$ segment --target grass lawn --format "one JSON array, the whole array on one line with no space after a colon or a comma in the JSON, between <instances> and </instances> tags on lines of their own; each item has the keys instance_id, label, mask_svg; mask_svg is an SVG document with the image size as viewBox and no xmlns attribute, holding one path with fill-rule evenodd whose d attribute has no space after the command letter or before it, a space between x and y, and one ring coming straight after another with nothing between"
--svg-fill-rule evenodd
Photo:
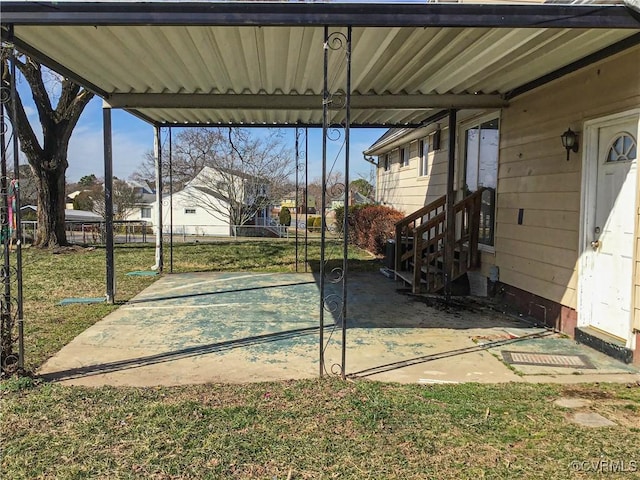
<instances>
[{"instance_id":1,"label":"grass lawn","mask_svg":"<svg viewBox=\"0 0 640 480\"><path fill-rule=\"evenodd\" d=\"M205 385L153 388L82 388L40 383L28 378L13 378L0 383L2 454L0 474L3 479L61 478L220 479L480 479L636 478L640 469L640 387L636 385L537 385L521 384L403 385L329 379L238 385ZM27 368L34 369L76 335L117 307L103 304L54 306L63 297L104 296L104 249L55 254L25 248L24 265L26 350ZM175 246L173 271L294 271L294 244L290 241L251 241ZM155 280L151 277L124 276L127 271L148 269L155 259L152 247L129 246L116 248L117 298L126 301ZM598 412L615 421L617 426L605 428L583 428L567 421L571 412L552 403L561 396L588 398L592 403L583 409ZM381 265L367 253L353 249L351 267L360 270L376 269ZM310 250L310 266L316 270L319 246L315 241ZM338 245L332 245L332 257L339 257Z\"/></svg>"},{"instance_id":2,"label":"grass lawn","mask_svg":"<svg viewBox=\"0 0 640 480\"><path fill-rule=\"evenodd\" d=\"M386 384L366 381L348 382L333 379L239 385L202 385L166 388L87 388L44 385L32 387L24 380L5 382L2 394L3 478L27 478L280 479L479 479L637 478L640 467L640 388L621 385L562 386L517 384L495 385L468 384L431 386ZM553 404L553 400L563 395L592 399L590 408L616 420L619 426L598 429L577 426L566 421L567 410ZM613 461L626 472L609 474Z\"/></svg>"}]
</instances>

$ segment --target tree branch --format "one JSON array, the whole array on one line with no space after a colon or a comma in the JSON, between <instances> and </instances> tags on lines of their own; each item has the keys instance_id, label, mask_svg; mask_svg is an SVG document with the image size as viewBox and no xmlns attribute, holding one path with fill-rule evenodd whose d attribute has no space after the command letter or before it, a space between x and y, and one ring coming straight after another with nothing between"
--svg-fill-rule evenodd
<instances>
[{"instance_id":1,"label":"tree branch","mask_svg":"<svg viewBox=\"0 0 640 480\"><path fill-rule=\"evenodd\" d=\"M26 154L28 159L41 156L43 151L29 122L22 102L19 93L16 91L16 105L15 111L18 118L13 118L14 111L11 96L8 105L7 113L11 121L14 131L18 134L23 152ZM10 92L12 80L8 59L3 50L2 67L2 88ZM35 168L39 167L36 165L31 165Z\"/></svg>"},{"instance_id":2,"label":"tree branch","mask_svg":"<svg viewBox=\"0 0 640 480\"><path fill-rule=\"evenodd\" d=\"M20 71L28 82L31 89L32 95L43 130L43 134L45 138L50 135L55 128L53 121L54 115L54 111L51 105L51 101L42 77L41 65L26 57L25 61L21 62L16 57L16 66Z\"/></svg>"}]
</instances>

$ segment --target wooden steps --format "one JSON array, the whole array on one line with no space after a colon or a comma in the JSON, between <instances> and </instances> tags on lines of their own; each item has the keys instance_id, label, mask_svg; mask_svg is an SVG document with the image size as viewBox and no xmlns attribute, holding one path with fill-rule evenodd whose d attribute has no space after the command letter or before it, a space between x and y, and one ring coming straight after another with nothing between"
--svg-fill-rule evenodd
<instances>
[{"instance_id":1,"label":"wooden steps","mask_svg":"<svg viewBox=\"0 0 640 480\"><path fill-rule=\"evenodd\" d=\"M411 214L396 224L395 246L395 277L412 286L412 292L417 293L425 292L434 293L444 288L445 269L449 269L451 285L457 279L466 275L466 272L479 266L478 235L482 188L454 205L453 212L456 228L453 236L454 240L451 250L445 249L445 242L452 236L447 235L446 227L447 223L446 199L444 196ZM444 254L449 251L453 251L451 258L447 260Z\"/></svg>"}]
</instances>

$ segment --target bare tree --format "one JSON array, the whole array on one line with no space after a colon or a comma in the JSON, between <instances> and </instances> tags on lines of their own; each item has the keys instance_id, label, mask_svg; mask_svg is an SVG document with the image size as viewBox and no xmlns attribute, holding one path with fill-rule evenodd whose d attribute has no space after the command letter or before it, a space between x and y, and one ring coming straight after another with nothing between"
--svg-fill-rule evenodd
<instances>
[{"instance_id":1,"label":"bare tree","mask_svg":"<svg viewBox=\"0 0 640 480\"><path fill-rule=\"evenodd\" d=\"M47 88L45 77L53 74L49 70L27 56L15 57L16 67L29 85L42 129L43 141L41 145L29 121L20 95L16 96L15 112L17 118L13 118L14 106L10 100L7 111L13 126L20 140L20 145L35 176L38 206L38 226L34 245L41 247L53 247L67 244L65 229L65 177L68 164L67 156L69 140L80 116L93 94L66 78L55 77L57 104L53 107L51 89ZM2 88L9 89L12 82L17 80L10 75L9 60L12 49L3 45L1 58L2 80Z\"/></svg>"},{"instance_id":2,"label":"bare tree","mask_svg":"<svg viewBox=\"0 0 640 480\"><path fill-rule=\"evenodd\" d=\"M330 206L331 201L340 197L344 192L344 178L342 172L332 172L327 175L326 182L326 200L327 206ZM322 178L314 178L308 185L308 191L309 203L312 204L315 202L316 213L321 214L322 190Z\"/></svg>"},{"instance_id":3,"label":"bare tree","mask_svg":"<svg viewBox=\"0 0 640 480\"><path fill-rule=\"evenodd\" d=\"M141 200L141 195L136 192L136 190L125 181L114 177L113 182L113 211L114 219L119 220L126 220L134 208ZM89 191L89 198L92 203L92 208L93 212L105 217L104 186L100 183L96 183Z\"/></svg>"},{"instance_id":4,"label":"bare tree","mask_svg":"<svg viewBox=\"0 0 640 480\"><path fill-rule=\"evenodd\" d=\"M173 182L173 191L182 190L188 182L195 178L198 173L206 166L215 166L218 153L223 150L227 142L224 130L220 128L202 128L192 129L180 129L174 139L171 154L171 162ZM155 181L155 159L153 151L146 152L143 162L130 178L143 183ZM166 143L162 151L163 191L168 192L169 180L169 153Z\"/></svg>"},{"instance_id":5,"label":"bare tree","mask_svg":"<svg viewBox=\"0 0 640 480\"><path fill-rule=\"evenodd\" d=\"M247 129L213 127L187 129L179 131L173 143L172 162L174 191L184 189L191 201L219 220L236 225L245 225L261 210L273 204L274 200L279 199L290 189L290 177L295 168L292 153L279 130L269 130L264 136ZM132 178L139 180L149 179L155 170L153 155L148 155L144 163ZM166 182L168 174L168 154L166 147L163 151L163 174Z\"/></svg>"},{"instance_id":6,"label":"bare tree","mask_svg":"<svg viewBox=\"0 0 640 480\"><path fill-rule=\"evenodd\" d=\"M355 191L368 198L373 198L375 191L374 186L367 179L363 178L359 178L354 180L350 183L350 187L352 191Z\"/></svg>"}]
</instances>

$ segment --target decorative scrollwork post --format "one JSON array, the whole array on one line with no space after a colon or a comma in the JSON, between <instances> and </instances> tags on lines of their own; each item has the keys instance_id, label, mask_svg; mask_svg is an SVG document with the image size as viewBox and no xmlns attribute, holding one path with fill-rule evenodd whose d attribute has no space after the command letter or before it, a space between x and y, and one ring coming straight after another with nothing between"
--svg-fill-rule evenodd
<instances>
[{"instance_id":1,"label":"decorative scrollwork post","mask_svg":"<svg viewBox=\"0 0 640 480\"><path fill-rule=\"evenodd\" d=\"M321 225L321 236L320 289L321 298L320 319L320 376L330 372L346 379L346 353L348 242L349 165L351 65L351 27L346 28L346 33L339 31L329 34L328 26L324 28L324 36L323 143ZM329 265L330 260L327 255L326 232L332 229L327 226L327 201L328 193L333 199L342 197L344 204L342 259L341 266ZM325 342L324 336L325 320L325 311L334 317L334 328L341 326L341 360L333 362L329 371L326 367L326 350L333 337L332 333ZM344 156L344 172L345 182L335 184L327 192L327 180L331 174L339 156ZM337 155L328 171L328 142L342 142ZM329 56L340 55L339 61L330 63L337 68L337 72L329 72ZM327 281L331 289L327 293Z\"/></svg>"},{"instance_id":2,"label":"decorative scrollwork post","mask_svg":"<svg viewBox=\"0 0 640 480\"><path fill-rule=\"evenodd\" d=\"M299 233L301 229L305 229L304 244L304 264L305 272L307 272L308 239L307 228L307 199L308 177L308 158L307 154L308 144L308 129L296 128L295 131L295 224L295 268L297 273L299 270ZM302 199L300 193L300 176L304 171L304 187ZM300 217L301 211L300 206L302 203L305 214L305 221L300 223ZM304 144L301 140L304 134Z\"/></svg>"},{"instance_id":3,"label":"decorative scrollwork post","mask_svg":"<svg viewBox=\"0 0 640 480\"><path fill-rule=\"evenodd\" d=\"M2 374L9 374L19 370L24 370L24 334L22 272L22 234L20 210L19 168L19 149L16 122L17 114L16 68L16 52L12 44L3 42L2 49L3 55L8 55L11 82L9 86L3 84L0 91L0 147L1 151L0 166L0 233L3 252L3 261L1 279L4 287L0 299L2 366ZM9 123L7 119L7 108L11 109L11 147L13 158L13 179L8 178L7 154L9 150L6 135L9 131ZM11 249L15 238L15 263L12 262ZM13 350L16 339L18 348L17 355Z\"/></svg>"}]
</instances>

